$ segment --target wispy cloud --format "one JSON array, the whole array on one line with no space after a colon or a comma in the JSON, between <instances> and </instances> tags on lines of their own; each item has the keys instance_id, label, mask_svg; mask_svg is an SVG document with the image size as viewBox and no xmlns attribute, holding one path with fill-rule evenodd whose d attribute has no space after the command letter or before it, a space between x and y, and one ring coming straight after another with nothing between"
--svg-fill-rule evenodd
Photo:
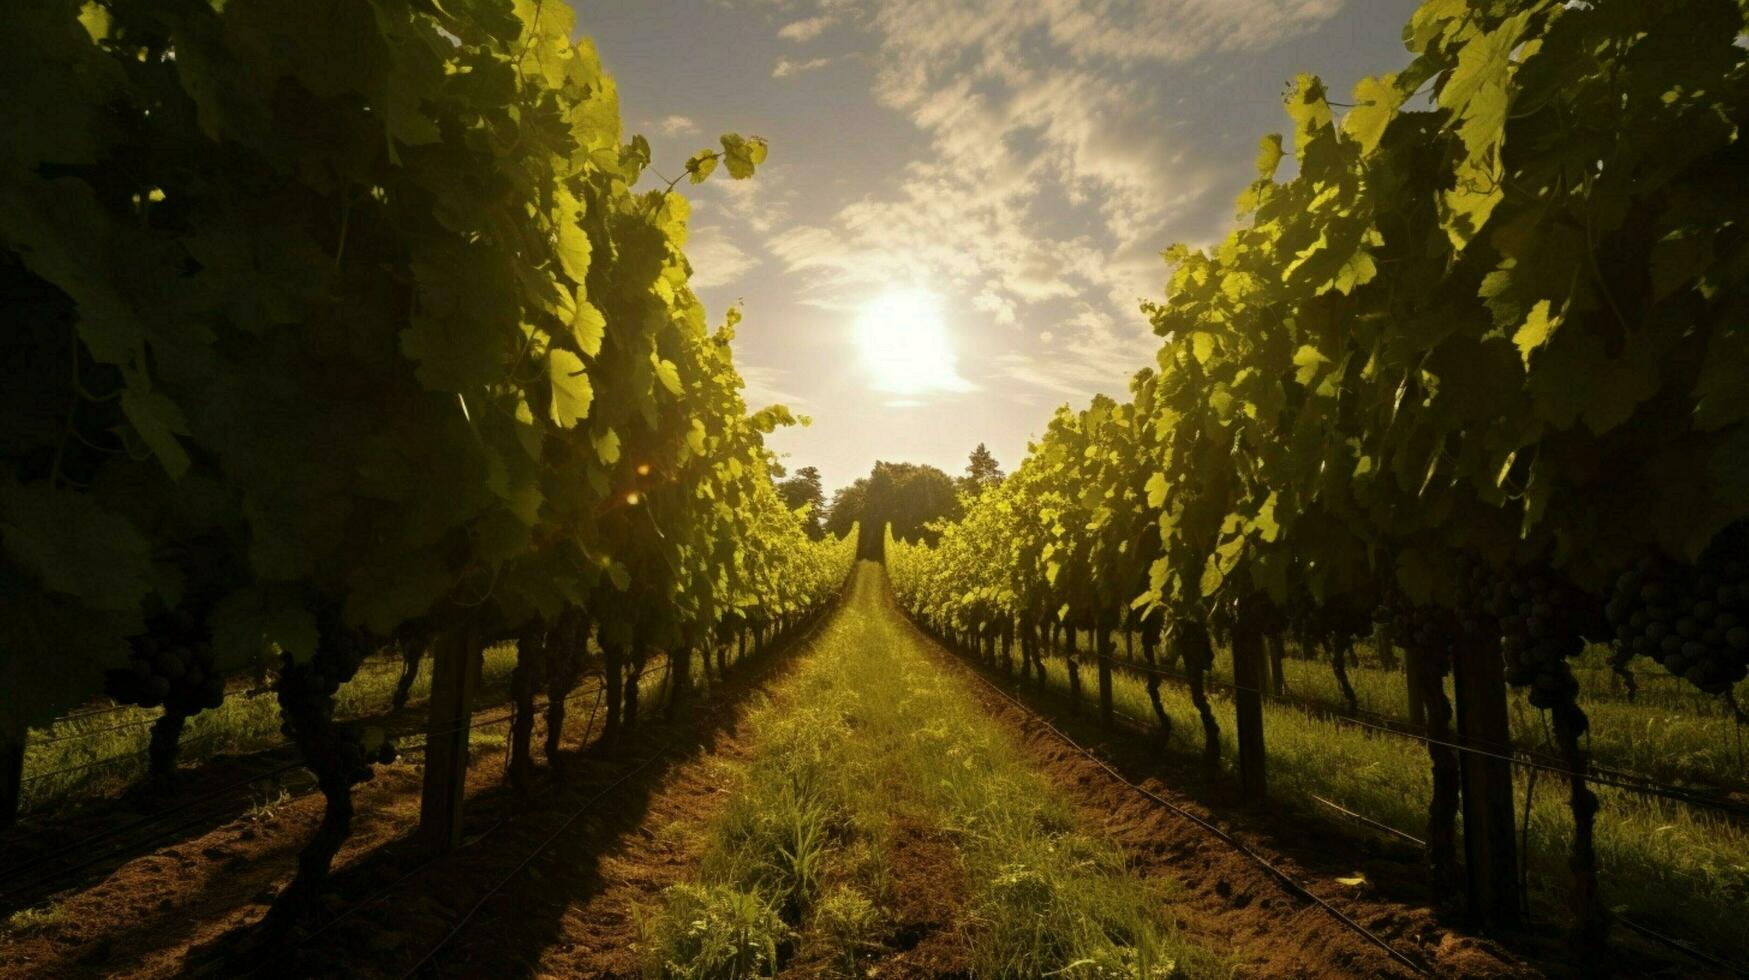
<instances>
[{"instance_id":1,"label":"wispy cloud","mask_svg":"<svg viewBox=\"0 0 1749 980\"><path fill-rule=\"evenodd\" d=\"M655 129L664 136L673 137L698 132L700 127L690 118L682 115L668 115L656 123Z\"/></svg>"},{"instance_id":2,"label":"wispy cloud","mask_svg":"<svg viewBox=\"0 0 1749 980\"><path fill-rule=\"evenodd\" d=\"M833 17L822 15L791 22L778 31L778 37L797 42L805 42L813 40L825 31L833 22Z\"/></svg>"},{"instance_id":3,"label":"wispy cloud","mask_svg":"<svg viewBox=\"0 0 1749 980\"><path fill-rule=\"evenodd\" d=\"M737 363L737 370L745 384L743 398L750 407L756 409L775 404L782 404L794 409L804 409L807 401L786 389L786 372L775 368L742 363Z\"/></svg>"},{"instance_id":4,"label":"wispy cloud","mask_svg":"<svg viewBox=\"0 0 1749 980\"><path fill-rule=\"evenodd\" d=\"M781 56L772 70L772 77L781 79L822 68L831 63L831 58L819 57L802 61L795 61Z\"/></svg>"},{"instance_id":5,"label":"wispy cloud","mask_svg":"<svg viewBox=\"0 0 1749 980\"><path fill-rule=\"evenodd\" d=\"M690 229L686 252L694 270L689 283L695 289L711 289L736 283L760 264L760 260L734 243L719 225L698 225Z\"/></svg>"},{"instance_id":6,"label":"wispy cloud","mask_svg":"<svg viewBox=\"0 0 1749 980\"><path fill-rule=\"evenodd\" d=\"M821 294L842 295L893 281L933 280L955 292L992 326L1042 330L1057 336L1056 356L1011 355L993 361L1013 380L1061 393L1120 388L1157 345L1134 309L1137 297L1159 295L1165 275L1158 250L1172 239L1204 241L1218 237L1230 218L1231 159L1169 121L1185 119L1186 100L1201 97L1160 83L1161 69L1271 46L1329 20L1345 0L816 0L807 17L787 25L779 35L800 40L842 16L873 41L874 92L880 104L904 116L926 138L929 152L903 169L894 183L803 224L779 224L767 238L772 255ZM784 58L774 76L806 70Z\"/></svg>"}]
</instances>

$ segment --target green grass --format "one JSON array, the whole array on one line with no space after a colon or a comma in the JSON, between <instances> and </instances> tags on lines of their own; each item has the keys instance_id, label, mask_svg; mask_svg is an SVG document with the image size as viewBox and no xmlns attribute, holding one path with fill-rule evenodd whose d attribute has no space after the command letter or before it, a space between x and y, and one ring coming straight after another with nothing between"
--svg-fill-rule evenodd
<instances>
[{"instance_id":1,"label":"green grass","mask_svg":"<svg viewBox=\"0 0 1749 980\"><path fill-rule=\"evenodd\" d=\"M32 730L26 749L21 812L50 811L76 801L120 793L146 776L150 724L162 715L160 709L122 707L90 716L65 719L46 729ZM190 718L181 738L180 766L196 765L217 755L256 752L284 744L277 701L270 690L252 695L238 689L218 707ZM336 715L344 719L371 717L389 712L403 664L398 656L372 658L336 694ZM486 648L474 709L482 712L506 699L517 653L513 643ZM664 658L653 655L644 673L639 698L641 719L658 711L668 683ZM480 726L470 733L470 744L476 751L501 749L508 743L508 719L500 723ZM417 708L429 698L431 667L429 658L422 665L410 692L409 705ZM707 696L714 681L696 655L692 665L692 680L697 696ZM587 697L573 702L567 731L587 717L592 702ZM402 749L414 749L423 742L422 735L402 740ZM725 659L732 669L736 661L732 648Z\"/></svg>"},{"instance_id":2,"label":"green grass","mask_svg":"<svg viewBox=\"0 0 1749 980\"><path fill-rule=\"evenodd\" d=\"M1632 664L1639 689L1633 700L1608 665L1610 650L1595 644L1570 663L1580 686L1579 702L1592 721L1589 745L1595 764L1705 791L1749 793L1749 732L1739 727L1724 700L1702 694L1686 681L1643 658ZM1402 720L1409 716L1403 669L1385 669L1370 638L1358 643L1348 671L1361 710ZM1344 701L1327 657L1288 657L1282 664L1289 697L1309 698L1339 707ZM1522 747L1555 755L1545 720L1523 691L1509 690L1510 722L1514 741ZM1232 683L1231 657L1223 650L1210 674L1214 681ZM1749 704L1748 679L1736 687L1738 703ZM1126 647L1121 633L1114 640L1120 656ZM1083 635L1083 650L1091 648L1091 639ZM1452 681L1446 678L1447 695L1452 697Z\"/></svg>"},{"instance_id":3,"label":"green grass","mask_svg":"<svg viewBox=\"0 0 1749 980\"><path fill-rule=\"evenodd\" d=\"M1643 660L1636 671L1640 689L1633 702L1613 680L1606 648L1593 646L1573 662L1581 686L1579 702L1592 720L1590 746L1596 763L1675 783L1714 788L1749 788L1749 746L1723 701L1702 695L1692 685ZM1349 674L1362 710L1406 720L1408 716L1404 673L1375 666L1350 666ZM1282 670L1290 693L1340 705L1341 695L1328 660L1287 659ZM1513 738L1521 746L1554 754L1541 713L1531 707L1525 692L1509 692ZM1231 682L1230 657L1219 658L1214 672L1222 681ZM1369 645L1363 644L1360 652L1367 661L1377 663ZM1749 704L1749 685L1741 693Z\"/></svg>"},{"instance_id":4,"label":"green grass","mask_svg":"<svg viewBox=\"0 0 1749 980\"><path fill-rule=\"evenodd\" d=\"M1740 959L1749 957L1749 936L1742 931L1742 910L1749 901L1749 825L1692 807L1597 786L1602 808L1596 820L1596 845L1606 902L1642 921ZM1264 716L1270 795L1334 824L1344 821L1311 797L1319 796L1391 826L1423 837L1432 786L1429 758L1421 743L1395 736L1375 734L1265 699ZM1534 899L1544 915L1561 915L1572 827L1564 781L1546 772L1536 776L1527 836ZM1200 756L1201 726L1186 689L1169 679L1161 687L1162 700L1175 730L1168 751L1189 764ZM1144 681L1120 670L1114 680L1114 707L1135 719L1153 719ZM1372 668L1354 679L1365 706L1389 705L1390 690L1401 690L1401 676ZM1223 760L1237 759L1232 703L1219 691L1210 692L1222 731ZM1329 675L1328 664L1293 661L1303 672L1284 671L1291 689L1322 697L1315 678ZM1066 695L1068 674L1060 659L1048 659L1048 686ZM1514 768L1520 825L1530 777L1526 769ZM1593 747L1603 744L1607 715L1593 703ZM1082 669L1083 697L1095 697L1092 668ZM1639 713L1650 708L1622 703L1616 707ZM1216 670L1229 677L1230 662L1221 662ZM1337 698L1332 679L1328 695Z\"/></svg>"},{"instance_id":5,"label":"green grass","mask_svg":"<svg viewBox=\"0 0 1749 980\"><path fill-rule=\"evenodd\" d=\"M1122 851L1080 829L1069 805L1027 762L959 681L933 665L888 600L879 566L864 564L854 576L850 601L771 698L755 707L748 724L753 750L727 777L736 788L725 808L700 829L703 853L695 881L669 890L645 923L644 946L651 976L718 977L770 975L791 962L804 962L830 975L857 976L896 945L896 911L921 890L945 903L977 977L1145 977L1226 975L1227 963L1187 942L1169 917L1170 886L1129 874Z\"/></svg>"},{"instance_id":6,"label":"green grass","mask_svg":"<svg viewBox=\"0 0 1749 980\"><path fill-rule=\"evenodd\" d=\"M80 799L117 793L140 780L146 773L150 723L161 715L161 710L128 707L87 717L64 720L45 730L33 731L26 747L22 812L46 810ZM284 743L278 706L271 691L249 696L241 691L228 696L219 707L191 717L181 739L181 762L186 765L219 755L255 752ZM398 656L367 661L354 679L341 687L337 695L337 716L344 718L363 717L388 712L402 666ZM514 645L500 645L485 650L481 688L490 696L506 690L516 657ZM429 697L430 662L423 665L412 690L412 704ZM495 731L486 728L471 736L478 745L491 741ZM504 732L495 732L500 745Z\"/></svg>"}]
</instances>

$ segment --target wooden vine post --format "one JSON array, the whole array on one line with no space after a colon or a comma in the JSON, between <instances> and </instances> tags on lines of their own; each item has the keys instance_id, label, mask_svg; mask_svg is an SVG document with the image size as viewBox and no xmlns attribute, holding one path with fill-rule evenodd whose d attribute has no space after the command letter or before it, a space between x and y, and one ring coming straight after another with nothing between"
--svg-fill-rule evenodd
<instances>
[{"instance_id":1,"label":"wooden vine post","mask_svg":"<svg viewBox=\"0 0 1749 980\"><path fill-rule=\"evenodd\" d=\"M478 680L481 645L477 626L470 622L444 632L435 647L421 806L420 833L424 848L431 854L442 854L461 844L473 693Z\"/></svg>"},{"instance_id":2,"label":"wooden vine post","mask_svg":"<svg viewBox=\"0 0 1749 980\"><path fill-rule=\"evenodd\" d=\"M1109 623L1098 621L1095 640L1097 660L1097 672L1099 707L1102 722L1107 725L1112 724L1114 719L1112 659L1113 653L1113 642Z\"/></svg>"},{"instance_id":3,"label":"wooden vine post","mask_svg":"<svg viewBox=\"0 0 1749 980\"><path fill-rule=\"evenodd\" d=\"M1262 694L1266 680L1266 656L1263 637L1254 620L1250 603L1241 603L1232 634L1232 648L1234 667L1234 695L1241 788L1244 797L1250 802L1262 802L1266 797L1266 769L1262 706Z\"/></svg>"},{"instance_id":4,"label":"wooden vine post","mask_svg":"<svg viewBox=\"0 0 1749 980\"><path fill-rule=\"evenodd\" d=\"M22 738L17 741L0 743L0 830L12 826L18 814L22 793L25 744Z\"/></svg>"},{"instance_id":5,"label":"wooden vine post","mask_svg":"<svg viewBox=\"0 0 1749 980\"><path fill-rule=\"evenodd\" d=\"M1428 723L1427 709L1423 696L1423 689L1415 668L1412 655L1405 658L1404 679L1406 687L1406 706L1409 723L1419 729L1425 729Z\"/></svg>"},{"instance_id":6,"label":"wooden vine post","mask_svg":"<svg viewBox=\"0 0 1749 980\"><path fill-rule=\"evenodd\" d=\"M1514 787L1512 779L1511 744L1503 659L1497 637L1466 635L1453 661L1458 744L1465 749L1459 755L1466 881L1469 913L1477 921L1491 928L1516 926L1521 920L1520 894L1517 885L1517 850L1514 835Z\"/></svg>"}]
</instances>

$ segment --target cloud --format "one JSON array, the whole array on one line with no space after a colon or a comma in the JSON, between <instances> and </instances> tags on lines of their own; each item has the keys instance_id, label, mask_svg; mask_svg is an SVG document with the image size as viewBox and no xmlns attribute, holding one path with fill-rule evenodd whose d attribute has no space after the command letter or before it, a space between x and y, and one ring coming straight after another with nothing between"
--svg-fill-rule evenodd
<instances>
[{"instance_id":1,"label":"cloud","mask_svg":"<svg viewBox=\"0 0 1749 980\"><path fill-rule=\"evenodd\" d=\"M748 406L755 409L774 404L783 404L795 410L806 406L806 400L784 389L786 372L780 369L738 362L737 369L744 382L743 397Z\"/></svg>"},{"instance_id":2,"label":"cloud","mask_svg":"<svg viewBox=\"0 0 1749 980\"><path fill-rule=\"evenodd\" d=\"M791 22L778 31L778 36L784 39L802 43L812 40L820 35L833 23L833 17L822 15Z\"/></svg>"},{"instance_id":3,"label":"cloud","mask_svg":"<svg viewBox=\"0 0 1749 980\"><path fill-rule=\"evenodd\" d=\"M772 78L785 78L824 67L831 63L831 58L820 57L803 61L794 61L780 56L772 72Z\"/></svg>"},{"instance_id":4,"label":"cloud","mask_svg":"<svg viewBox=\"0 0 1749 980\"><path fill-rule=\"evenodd\" d=\"M1005 350L1012 342L983 345L1001 352L985 362L1015 381L1060 394L1121 390L1131 371L1148 363L1158 343L1135 309L1138 297L1161 295L1166 273L1158 252L1174 239L1202 243L1218 239L1230 222L1235 154L1248 161L1256 133L1228 133L1209 91L1239 84L1244 67L1233 55L1265 49L1329 21L1347 0L816 0L784 32L806 34L817 20L845 19L869 39L876 100L912 124L927 146L890 181L803 223L776 222L765 239L772 256L805 282L801 301L827 307L891 282L934 281L982 315L984 329L1026 327L1025 335L1055 339L1050 359ZM775 76L803 70L785 59Z\"/></svg>"},{"instance_id":5,"label":"cloud","mask_svg":"<svg viewBox=\"0 0 1749 980\"><path fill-rule=\"evenodd\" d=\"M1016 306L1014 302L991 289L986 289L975 296L972 301L973 308L990 314L995 323L1012 326L1016 321Z\"/></svg>"},{"instance_id":6,"label":"cloud","mask_svg":"<svg viewBox=\"0 0 1749 980\"><path fill-rule=\"evenodd\" d=\"M700 127L691 119L681 115L669 115L659 121L655 127L663 136L672 137L698 132Z\"/></svg>"},{"instance_id":7,"label":"cloud","mask_svg":"<svg viewBox=\"0 0 1749 980\"><path fill-rule=\"evenodd\" d=\"M1062 395L1085 396L1096 391L1116 395L1127 391L1128 379L1140 368L1151 363L1159 342L1148 326L1133 315L1120 320L1090 304L1082 304L1077 312L1060 323L1067 337L1047 356L1036 356L1012 350L996 356L998 370L1010 380ZM1048 345L1059 339L1053 330L1045 330L1038 335L1041 342Z\"/></svg>"},{"instance_id":8,"label":"cloud","mask_svg":"<svg viewBox=\"0 0 1749 980\"><path fill-rule=\"evenodd\" d=\"M760 264L760 260L735 244L720 227L712 225L698 225L689 230L686 253L693 270L689 282L694 290L712 289L737 283Z\"/></svg>"}]
</instances>

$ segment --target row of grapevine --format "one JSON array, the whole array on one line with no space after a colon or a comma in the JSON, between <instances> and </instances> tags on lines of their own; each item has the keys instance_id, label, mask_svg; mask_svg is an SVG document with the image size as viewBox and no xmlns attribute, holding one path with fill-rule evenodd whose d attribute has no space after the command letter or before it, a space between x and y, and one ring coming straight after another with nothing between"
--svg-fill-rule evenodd
<instances>
[{"instance_id":1,"label":"row of grapevine","mask_svg":"<svg viewBox=\"0 0 1749 980\"><path fill-rule=\"evenodd\" d=\"M165 708L158 769L173 769L175 734L186 717L218 702L226 674L270 667L285 727L328 799L324 820L266 921L282 930L309 905L350 825L352 788L395 752L377 733L334 722L333 695L368 655L391 644L436 646L424 826L438 849L458 835L471 679L482 642L518 639L516 779L526 778L533 693L542 686L562 705L591 634L606 654L609 686L635 676L651 649L680 664L732 632L780 630L834 595L850 564L849 542L812 543L773 489L763 436L794 419L781 407L748 414L729 349L737 316L713 332L687 281L687 201L673 187L633 191L652 161L643 137L623 138L616 90L565 4L502 0L289 3L278 0L53 0L7 5L0 22L14 49L0 78L0 302L8 312L0 350L0 755L15 760L28 731L99 695ZM746 179L766 156L763 141L730 135L685 163L695 184L719 168Z\"/></svg>"},{"instance_id":2,"label":"row of grapevine","mask_svg":"<svg viewBox=\"0 0 1749 980\"><path fill-rule=\"evenodd\" d=\"M1386 619L1425 705L1436 789L1428 836L1438 874L1456 873L1459 803L1472 908L1487 922L1518 922L1509 762L1449 746L1507 746L1505 685L1528 688L1532 704L1550 711L1571 784L1575 920L1585 940L1600 937L1609 916L1596 885L1583 713L1567 662L1588 640L1615 643L1619 663L1644 655L1707 692L1725 696L1749 671L1749 239L1744 238L1749 72L1744 7L1733 0L1680 0L1670 3L1427 0L1404 31L1413 59L1401 72L1364 79L1340 121L1319 79L1301 75L1286 98L1295 173L1278 181L1285 141L1265 138L1235 231L1213 249L1172 248L1168 299L1143 307L1163 341L1156 368L1135 375L1127 403L1099 397L1086 411L1060 410L1013 477L978 500L933 550L899 543L887 555L901 599L937 630L1019 636L1024 654L1046 629L1140 628L1149 659L1164 633L1195 679L1209 666L1212 633L1233 647L1242 780L1255 796L1264 790L1260 706L1266 639L1289 629L1340 643ZM1109 711L1109 650L1099 650L1102 705ZM1197 686L1211 753L1218 752L1213 719ZM1442 678L1455 671L1457 731Z\"/></svg>"}]
</instances>

